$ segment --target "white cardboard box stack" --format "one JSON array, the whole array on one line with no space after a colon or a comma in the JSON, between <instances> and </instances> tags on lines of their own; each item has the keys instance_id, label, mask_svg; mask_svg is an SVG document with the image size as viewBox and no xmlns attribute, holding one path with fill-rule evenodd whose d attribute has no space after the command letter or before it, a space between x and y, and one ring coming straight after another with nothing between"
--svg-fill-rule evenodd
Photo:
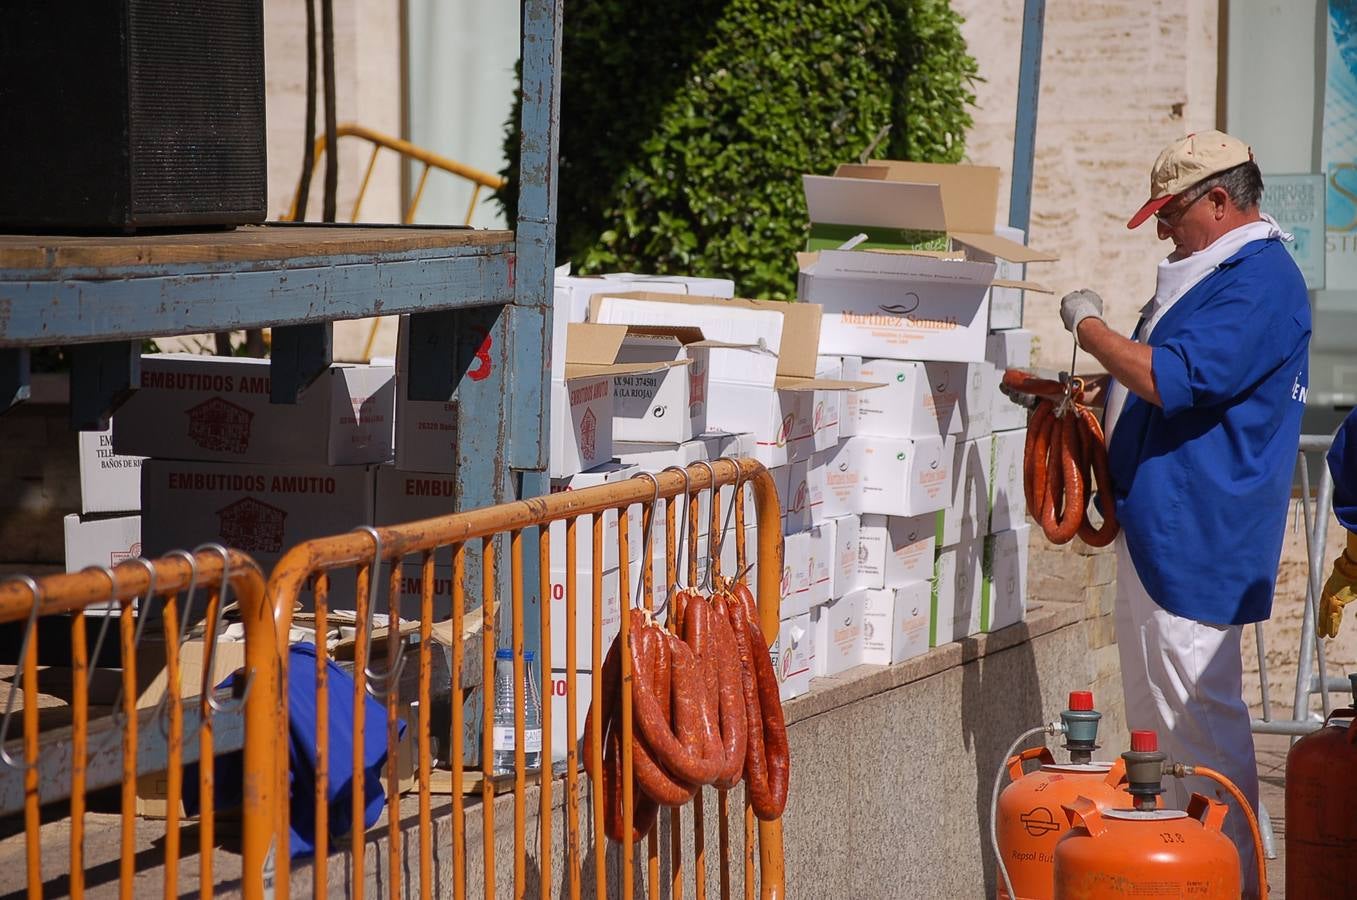
<instances>
[{"instance_id":1,"label":"white cardboard box stack","mask_svg":"<svg viewBox=\"0 0 1357 900\"><path fill-rule=\"evenodd\" d=\"M833 177L805 176L804 185L811 218L811 238L800 262L799 299L824 305L819 353L839 361L841 378L884 384L883 388L848 396L839 408L839 444L819 447L811 459L813 506L836 530L829 602L811 607L812 671L830 676L861 663L890 664L951 641L1022 621L1026 602L1027 529L1022 479L1026 413L997 391L1003 369L1031 365L1031 333L1022 329L1022 292L1045 289L1023 280L1025 263L1055 258L1025 247L1021 230L994 226L999 170L880 161L861 166L842 166ZM922 253L909 244L922 236L933 241ZM850 250L840 245L857 236Z\"/></svg>"},{"instance_id":2,"label":"white cardboard box stack","mask_svg":"<svg viewBox=\"0 0 1357 900\"><path fill-rule=\"evenodd\" d=\"M88 567L108 567L141 555L141 468L144 457L116 454L112 447L112 428L101 431L80 433L78 437L78 457L82 511L66 515L63 522L66 572L76 572ZM86 609L96 615L109 607L101 606Z\"/></svg>"}]
</instances>

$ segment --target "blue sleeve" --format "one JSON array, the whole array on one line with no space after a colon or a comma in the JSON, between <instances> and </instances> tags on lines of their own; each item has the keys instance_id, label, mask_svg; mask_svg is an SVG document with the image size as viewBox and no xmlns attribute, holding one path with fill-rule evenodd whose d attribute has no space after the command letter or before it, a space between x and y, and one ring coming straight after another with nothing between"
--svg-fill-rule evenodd
<instances>
[{"instance_id":1,"label":"blue sleeve","mask_svg":"<svg viewBox=\"0 0 1357 900\"><path fill-rule=\"evenodd\" d=\"M1357 532L1357 407L1349 413L1337 433L1326 459L1334 482L1333 509L1338 520L1348 531Z\"/></svg>"},{"instance_id":2,"label":"blue sleeve","mask_svg":"<svg viewBox=\"0 0 1357 900\"><path fill-rule=\"evenodd\" d=\"M1216 405L1237 396L1284 363L1294 348L1295 338L1303 329L1291 314L1279 311L1274 305L1281 299L1266 283L1241 284L1223 291L1189 317L1172 337L1153 348L1151 366L1165 417L1171 417L1192 407Z\"/></svg>"}]
</instances>

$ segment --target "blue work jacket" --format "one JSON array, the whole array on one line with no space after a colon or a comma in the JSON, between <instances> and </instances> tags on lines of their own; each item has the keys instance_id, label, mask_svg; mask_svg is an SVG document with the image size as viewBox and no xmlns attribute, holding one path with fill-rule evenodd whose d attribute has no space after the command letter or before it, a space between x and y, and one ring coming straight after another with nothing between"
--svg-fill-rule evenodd
<instances>
[{"instance_id":1,"label":"blue work jacket","mask_svg":"<svg viewBox=\"0 0 1357 900\"><path fill-rule=\"evenodd\" d=\"M1163 408L1130 393L1110 441L1109 464L1118 515L1135 569L1151 598L1164 609L1184 617L1215 624L1243 624L1269 617L1284 533L1308 380L1309 306L1303 278L1280 239L1251 241L1185 294L1161 318L1146 341L1152 349L1152 370Z\"/></svg>"},{"instance_id":2,"label":"blue work jacket","mask_svg":"<svg viewBox=\"0 0 1357 900\"><path fill-rule=\"evenodd\" d=\"M1333 444L1326 459L1334 482L1333 511L1340 524L1349 531L1357 533L1357 407L1347 415L1335 436Z\"/></svg>"}]
</instances>

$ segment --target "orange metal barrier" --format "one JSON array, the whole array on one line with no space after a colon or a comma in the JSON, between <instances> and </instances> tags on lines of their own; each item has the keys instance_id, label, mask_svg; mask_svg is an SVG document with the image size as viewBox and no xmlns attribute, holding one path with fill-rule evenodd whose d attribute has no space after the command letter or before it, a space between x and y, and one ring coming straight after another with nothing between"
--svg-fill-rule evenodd
<instances>
[{"instance_id":1,"label":"orange metal barrier","mask_svg":"<svg viewBox=\"0 0 1357 900\"><path fill-rule=\"evenodd\" d=\"M571 739L563 773L553 771L551 698L543 697L541 758L546 778L538 774L540 844L530 860L526 826L528 784L525 742L523 537L535 528L540 542L541 683L551 684L550 524L565 523L566 735L578 734L576 618L577 518L592 516L593 697L601 695L604 512L617 510L621 608L651 604L654 573L649 545L641 558L640 599L630 597L629 507L640 505L645 534L652 536L659 499L665 502L665 586L678 582L682 544L696 548L701 494L709 492L711 574L720 574L720 541L729 527L741 576L746 569L744 487L752 488L758 525L757 592L762 630L771 644L778 632L782 539L779 504L772 478L759 462L721 460L611 484L396 526L372 529L306 542L290 550L274 569L267 588L267 607L277 610L277 635L286 636L295 602L307 588L313 591L318 636L327 633L331 575L356 567L355 716L349 872L343 882L351 896L362 900L369 836L361 826L364 805L363 726L365 693L385 701L388 749L397 747L398 691L404 638L394 626L388 630L384 673L370 668L373 647L370 628L383 563L389 564L388 598L399 598L405 557L416 556L421 564L417 720L412 723L418 768L418 860L419 896L434 894L434 824L432 811L430 725L431 645L436 572L435 551L451 551L451 713L450 890L441 872L439 892L465 898L468 890L468 851L464 826L463 776L462 637L470 594L481 593L482 736L480 751L484 897L496 897L495 806L492 735L497 610L496 541L510 560L510 611L516 743L513 782L513 897L527 897L529 862L535 865L541 898L581 897L586 874L579 801L580 779L575 743ZM743 861L733 859L728 797L719 793L719 880L722 899L731 896L731 866L742 865L744 897L784 897L781 821L756 823L746 801L743 813ZM338 760L328 764L326 646L317 639L317 754L313 896L325 897L330 883L328 781ZM598 898L635 895L633 844L620 847L621 868L611 891L600 794L593 791L592 806L595 893ZM414 893L402 887L402 830L396 752L387 752L386 896ZM275 845L289 846L286 756L247 758L246 783L272 782L277 802ZM693 896L706 897L705 811L700 791L691 806ZM631 693L621 691L624 833L631 831ZM685 873L680 809L670 814L671 897L683 896ZM564 782L564 872L553 878L553 790ZM648 840L644 880L650 897L660 896L660 858L656 828ZM290 859L279 853L274 896L286 898L290 884ZM480 549L481 584L468 586L469 553ZM288 730L286 704L279 703L274 736L282 747ZM733 515L721 517L719 488L731 484ZM601 728L596 719L588 739L601 767ZM689 553L686 582L696 584L699 560ZM286 697L286 666L279 666L278 697ZM685 511L686 536L676 531L676 511ZM622 678L629 682L630 655L622 652ZM621 640L629 641L629 616L622 614Z\"/></svg>"},{"instance_id":2,"label":"orange metal barrier","mask_svg":"<svg viewBox=\"0 0 1357 900\"><path fill-rule=\"evenodd\" d=\"M34 579L22 576L0 580L0 623L25 622L19 677L15 677L0 725L0 797L10 797L9 783L21 777L29 899L43 896L41 804L69 798L69 894L77 899L85 895L87 793L121 783L119 897L132 899L137 861L136 808L138 776L164 771L168 781L163 868L165 897L179 897L180 821L184 764L198 762L200 895L213 896L215 847L214 772L214 715L238 717L242 700L212 690L214 640L206 642L207 656L197 701L177 702L181 695L180 648L185 622L201 610L207 635L216 636L226 603L237 603L246 635L246 675L244 681L245 733L270 731L276 695L277 635L263 606L264 578L258 566L248 556L213 545L191 554L181 551L154 561L136 559L108 568ZM37 627L39 618L71 613L71 728L40 735ZM245 780L243 802L243 871L263 872L274 827L273 782ZM150 616L133 614L134 603L142 608L161 600L166 679L163 699L153 708L139 710L136 653ZM123 664L120 691L110 716L91 720L89 690L102 643L116 622ZM86 608L108 602L121 606L116 616L109 609L91 652L88 641ZM246 769L273 765L270 746L245 740ZM20 678L23 696L21 741L7 744Z\"/></svg>"}]
</instances>

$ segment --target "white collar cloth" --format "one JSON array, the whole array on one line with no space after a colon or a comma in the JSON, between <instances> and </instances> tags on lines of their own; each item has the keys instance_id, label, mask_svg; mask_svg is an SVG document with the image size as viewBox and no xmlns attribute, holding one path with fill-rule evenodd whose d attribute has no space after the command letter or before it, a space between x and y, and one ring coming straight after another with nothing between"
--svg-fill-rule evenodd
<instances>
[{"instance_id":1,"label":"white collar cloth","mask_svg":"<svg viewBox=\"0 0 1357 900\"><path fill-rule=\"evenodd\" d=\"M1260 220L1237 227L1221 236L1209 246L1181 260L1165 259L1158 264L1155 295L1140 310L1142 324L1136 341L1145 343L1164 315L1178 300L1248 243L1275 237L1287 242L1294 240L1293 235L1282 230L1279 224L1267 214L1262 214ZM1113 379L1108 392L1104 421L1106 441L1109 445L1117 421L1124 407L1128 392L1124 386Z\"/></svg>"}]
</instances>

